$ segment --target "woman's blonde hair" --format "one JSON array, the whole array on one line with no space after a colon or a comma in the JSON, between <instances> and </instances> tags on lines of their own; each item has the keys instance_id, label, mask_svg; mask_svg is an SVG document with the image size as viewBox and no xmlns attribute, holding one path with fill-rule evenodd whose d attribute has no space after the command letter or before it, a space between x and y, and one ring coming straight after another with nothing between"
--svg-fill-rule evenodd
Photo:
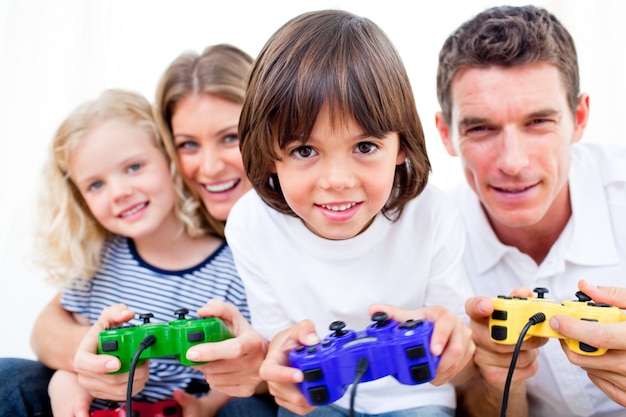
<instances>
[{"instance_id":1,"label":"woman's blonde hair","mask_svg":"<svg viewBox=\"0 0 626 417\"><path fill-rule=\"evenodd\" d=\"M154 145L161 149L170 163L174 186L178 197L174 209L175 214L181 223L181 230L193 237L204 234L200 204L185 188L181 177L166 152L153 117L152 105L141 95L130 91L112 89L104 91L97 99L80 104L63 122L54 135L43 171L42 183L38 207L39 213L35 241L35 263L46 271L48 279L53 283L65 285L86 284L100 267L101 252L105 241L111 234L93 216L78 189L69 176L68 167L71 152L94 128L109 120L116 120L143 129L154 140Z\"/></svg>"}]
</instances>

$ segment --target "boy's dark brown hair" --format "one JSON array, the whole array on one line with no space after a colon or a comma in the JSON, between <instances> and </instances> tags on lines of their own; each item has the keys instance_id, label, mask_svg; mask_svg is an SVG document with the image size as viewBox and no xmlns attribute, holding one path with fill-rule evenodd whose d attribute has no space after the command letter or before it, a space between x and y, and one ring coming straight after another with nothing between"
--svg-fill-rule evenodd
<instances>
[{"instance_id":1,"label":"boy's dark brown hair","mask_svg":"<svg viewBox=\"0 0 626 417\"><path fill-rule=\"evenodd\" d=\"M285 200L276 175L271 173L275 163L280 157L277 151L296 139L309 138L321 107L327 101L331 110L331 123L344 123L351 116L365 132L374 137L381 137L391 132L398 133L401 146L407 154L406 161L396 167L394 188L382 213L389 219L398 218L407 202L419 195L425 186L431 169L422 129L409 80L400 57L385 33L371 21L344 11L327 10L302 14L283 25L267 42L253 65L249 80L239 126L240 146L245 169L255 189L268 205L285 214L295 215Z\"/></svg>"},{"instance_id":2,"label":"boy's dark brown hair","mask_svg":"<svg viewBox=\"0 0 626 417\"><path fill-rule=\"evenodd\" d=\"M576 49L572 37L556 17L544 9L533 6L514 7L510 6L501 6L487 9L462 25L445 41L439 55L439 63L437 75L437 95L445 121L450 126L452 109L451 87L454 76L459 70L470 67L485 68L491 66L511 67L541 62L554 64L560 72L570 108L574 113L578 103L579 89L579 73Z\"/></svg>"}]
</instances>

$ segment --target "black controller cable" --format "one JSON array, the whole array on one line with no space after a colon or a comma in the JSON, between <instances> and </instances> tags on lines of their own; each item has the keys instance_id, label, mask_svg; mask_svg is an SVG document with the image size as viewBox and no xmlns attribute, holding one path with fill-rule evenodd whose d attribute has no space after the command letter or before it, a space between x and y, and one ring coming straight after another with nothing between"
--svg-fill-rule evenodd
<instances>
[{"instance_id":1,"label":"black controller cable","mask_svg":"<svg viewBox=\"0 0 626 417\"><path fill-rule=\"evenodd\" d=\"M357 387L361 379L367 370L369 366L369 361L364 357L360 357L357 363L355 374L355 378L352 385L351 389L350 398L350 405L349 416L354 417L354 404Z\"/></svg>"},{"instance_id":2,"label":"black controller cable","mask_svg":"<svg viewBox=\"0 0 626 417\"><path fill-rule=\"evenodd\" d=\"M506 417L506 411L508 404L508 399L510 386L513 374L518 357L524 338L530 327L546 320L545 314L540 312L530 317L528 321L521 331L517 341L511 362L509 368L504 388L501 408L500 417Z\"/></svg>"},{"instance_id":3,"label":"black controller cable","mask_svg":"<svg viewBox=\"0 0 626 417\"><path fill-rule=\"evenodd\" d=\"M143 351L152 345L156 342L156 337L153 335L148 335L143 339L138 348L132 360L130 367L128 379L126 399L126 417L132 417L132 388L135 370L140 356Z\"/></svg>"}]
</instances>

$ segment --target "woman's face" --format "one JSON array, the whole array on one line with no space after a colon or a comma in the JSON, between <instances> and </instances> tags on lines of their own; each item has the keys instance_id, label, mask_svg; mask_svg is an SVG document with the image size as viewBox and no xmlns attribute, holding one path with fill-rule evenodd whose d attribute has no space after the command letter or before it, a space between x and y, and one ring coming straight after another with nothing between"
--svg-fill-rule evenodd
<instances>
[{"instance_id":1,"label":"woman's face","mask_svg":"<svg viewBox=\"0 0 626 417\"><path fill-rule=\"evenodd\" d=\"M208 212L217 220L225 221L234 203L247 191L252 187L245 173L239 148L238 125L242 105L211 94L192 94L177 102L171 121L174 142L183 175L199 195Z\"/></svg>"}]
</instances>

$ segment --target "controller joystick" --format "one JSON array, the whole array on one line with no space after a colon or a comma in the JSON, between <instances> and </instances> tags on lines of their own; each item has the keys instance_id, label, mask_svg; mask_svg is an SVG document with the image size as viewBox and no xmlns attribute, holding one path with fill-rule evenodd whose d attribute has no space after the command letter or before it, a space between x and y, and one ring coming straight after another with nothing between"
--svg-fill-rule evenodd
<instances>
[{"instance_id":1,"label":"controller joystick","mask_svg":"<svg viewBox=\"0 0 626 417\"><path fill-rule=\"evenodd\" d=\"M434 378L439 361L439 357L431 354L429 347L433 329L432 322L420 320L410 320L401 324L388 318L385 313L377 313L372 316L373 323L360 331L344 330L345 322L334 322L328 327L334 332L329 334L317 345L309 346L301 346L291 351L289 357L292 366L301 370L304 375L304 381L298 385L309 404L317 406L333 403L343 396L348 386L353 383L357 370L358 362L362 359L368 360L368 366L360 381L367 382L391 375L402 384L414 385L428 382Z\"/></svg>"},{"instance_id":2,"label":"controller joystick","mask_svg":"<svg viewBox=\"0 0 626 417\"><path fill-rule=\"evenodd\" d=\"M389 324L388 316L386 313L382 312L377 312L372 315L372 319L375 323L375 325L374 326L378 328L383 327Z\"/></svg>"},{"instance_id":3,"label":"controller joystick","mask_svg":"<svg viewBox=\"0 0 626 417\"><path fill-rule=\"evenodd\" d=\"M549 293L549 291L547 288L541 287L537 287L533 289L533 293L534 291L537 295L538 300L539 299L543 299L545 298L545 294Z\"/></svg>"},{"instance_id":4,"label":"controller joystick","mask_svg":"<svg viewBox=\"0 0 626 417\"><path fill-rule=\"evenodd\" d=\"M619 308L603 303L594 303L589 296L579 291L575 294L578 300L559 303L543 297L549 291L545 288L534 288L537 298L531 298L500 296L493 299L494 309L489 321L491 340L497 343L506 344L516 344L523 328L531 317L539 312L545 314L546 320L529 328L524 338L526 340L532 336L564 339L569 349L582 355L595 356L603 355L608 349L594 347L579 341L569 339L550 328L549 319L556 314L567 315L581 320L603 322L619 322L626 321L626 316Z\"/></svg>"},{"instance_id":5,"label":"controller joystick","mask_svg":"<svg viewBox=\"0 0 626 417\"><path fill-rule=\"evenodd\" d=\"M173 313L178 316L178 320L184 320L189 312L190 311L186 308L180 308Z\"/></svg>"},{"instance_id":6,"label":"controller joystick","mask_svg":"<svg viewBox=\"0 0 626 417\"><path fill-rule=\"evenodd\" d=\"M139 319L143 321L143 324L148 324L150 323L150 319L154 317L154 314L152 313L143 313L139 315Z\"/></svg>"},{"instance_id":7,"label":"controller joystick","mask_svg":"<svg viewBox=\"0 0 626 417\"><path fill-rule=\"evenodd\" d=\"M139 318L144 323L134 326L126 326L107 329L99 333L98 354L107 354L115 356L120 360L121 366L119 370L110 374L116 374L128 372L133 358L139 348L142 341L149 335L155 336L156 340L154 344L142 351L139 357L138 365L147 359L166 357L176 357L181 364L190 366L203 364L207 362L194 362L186 359L186 353L189 348L200 343L217 342L228 339L232 337L227 327L220 319L212 317L197 319L185 319L188 309L180 309L175 312L177 319L166 323L156 323L149 321L155 316L151 313L140 314Z\"/></svg>"},{"instance_id":8,"label":"controller joystick","mask_svg":"<svg viewBox=\"0 0 626 417\"><path fill-rule=\"evenodd\" d=\"M589 302L593 300L587 295L581 291L577 291L575 294L576 297L579 302Z\"/></svg>"},{"instance_id":9,"label":"controller joystick","mask_svg":"<svg viewBox=\"0 0 626 417\"><path fill-rule=\"evenodd\" d=\"M344 329L346 325L344 322L340 321L335 321L330 324L329 329L333 331L333 335L334 337L338 337L342 336L348 332L343 330Z\"/></svg>"}]
</instances>

